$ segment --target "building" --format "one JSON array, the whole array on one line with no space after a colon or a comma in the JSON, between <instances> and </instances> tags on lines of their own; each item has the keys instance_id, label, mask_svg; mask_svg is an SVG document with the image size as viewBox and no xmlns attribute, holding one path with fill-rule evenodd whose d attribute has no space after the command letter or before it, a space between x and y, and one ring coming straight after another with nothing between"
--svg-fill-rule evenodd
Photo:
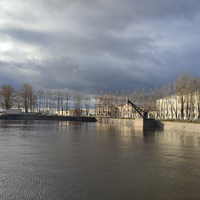
<instances>
[{"instance_id":1,"label":"building","mask_svg":"<svg viewBox=\"0 0 200 200\"><path fill-rule=\"evenodd\" d=\"M137 115L138 113L137 114L135 110L130 104L126 104L124 105L120 105L118 106L120 115L120 117L125 118L135 118L139 116Z\"/></svg>"},{"instance_id":2,"label":"building","mask_svg":"<svg viewBox=\"0 0 200 200\"><path fill-rule=\"evenodd\" d=\"M199 111L199 106L200 104L198 95L194 94L188 94L186 95L179 96L177 95L172 95L171 97L167 97L160 99L159 98L156 102L157 114L157 118L160 119L165 119L184 120L199 120L200 116Z\"/></svg>"},{"instance_id":3,"label":"building","mask_svg":"<svg viewBox=\"0 0 200 200\"><path fill-rule=\"evenodd\" d=\"M86 113L86 111L82 109L70 109L69 111L69 115L67 116L84 116Z\"/></svg>"},{"instance_id":4,"label":"building","mask_svg":"<svg viewBox=\"0 0 200 200\"><path fill-rule=\"evenodd\" d=\"M99 106L96 110L96 115L100 116L109 117L118 117L119 115L119 108L116 106L101 106L100 108Z\"/></svg>"},{"instance_id":5,"label":"building","mask_svg":"<svg viewBox=\"0 0 200 200\"><path fill-rule=\"evenodd\" d=\"M97 115L107 117L113 117L130 118L139 118L141 117L134 108L129 104L125 104L123 105L119 105L110 107L110 108L107 106L102 106L99 108L97 108Z\"/></svg>"}]
</instances>

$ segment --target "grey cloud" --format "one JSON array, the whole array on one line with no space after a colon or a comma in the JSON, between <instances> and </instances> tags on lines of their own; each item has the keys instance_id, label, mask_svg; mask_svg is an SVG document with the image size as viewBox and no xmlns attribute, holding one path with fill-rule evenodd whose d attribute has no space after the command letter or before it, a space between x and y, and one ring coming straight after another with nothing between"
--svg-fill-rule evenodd
<instances>
[{"instance_id":1,"label":"grey cloud","mask_svg":"<svg viewBox=\"0 0 200 200\"><path fill-rule=\"evenodd\" d=\"M156 0L122 0L124 1L118 0L106 0L102 1L96 0L84 0L86 1L78 0L60 0L56 1L50 0L37 0L28 2L34 2L35 6L39 5L43 7L43 9L51 11L51 10L56 11L61 11L66 10L71 7L76 9L75 11L83 10L83 12L78 12L81 13L87 14L85 13L92 14L95 18L95 10L98 17L100 12L101 14L113 16L113 18L127 19L127 16L138 16L135 18L143 17L168 16L172 17L173 16L177 16L188 17L196 15L200 8L200 2L197 0L173 0L175 1L168 0L164 0L160 1Z\"/></svg>"},{"instance_id":2,"label":"grey cloud","mask_svg":"<svg viewBox=\"0 0 200 200\"><path fill-rule=\"evenodd\" d=\"M9 82L17 87L24 82L29 82L36 88L50 89L67 88L71 90L80 90L85 92L94 94L101 90L132 90L144 88L148 89L157 85L165 84L171 81L181 72L189 68L193 74L197 74L200 62L198 54L200 45L198 33L199 15L200 2L196 0L177 0L173 1L167 0L160 1L130 0L103 1L91 0L82 1L78 0L58 0L60 1L46 0L22 1L18 0L22 8L17 8L13 12L11 17L5 14L5 17L10 24L7 26L2 26L0 30L1 42L9 41L15 48L1 52L0 63L1 74L0 75L0 83ZM26 44L26 48L22 47L22 44Z\"/></svg>"},{"instance_id":3,"label":"grey cloud","mask_svg":"<svg viewBox=\"0 0 200 200\"><path fill-rule=\"evenodd\" d=\"M11 37L14 40L19 40L23 42L28 42L26 43L35 44L33 43L47 45L53 40L53 35L49 33L46 32L46 33L39 31L35 31L26 29L22 29L18 28L20 29L0 29L0 34L2 35Z\"/></svg>"}]
</instances>

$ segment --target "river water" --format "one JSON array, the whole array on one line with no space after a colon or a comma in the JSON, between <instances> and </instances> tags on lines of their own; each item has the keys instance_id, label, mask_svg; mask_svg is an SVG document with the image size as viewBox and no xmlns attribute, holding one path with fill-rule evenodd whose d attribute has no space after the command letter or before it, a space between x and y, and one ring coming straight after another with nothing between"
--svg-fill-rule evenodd
<instances>
[{"instance_id":1,"label":"river water","mask_svg":"<svg viewBox=\"0 0 200 200\"><path fill-rule=\"evenodd\" d=\"M190 199L200 199L200 133L169 130L149 129L144 130L127 127L96 123L66 122L44 121L8 121L0 120L0 200L63 200L67 199L72 200L115 200L150 199L173 199L177 200Z\"/></svg>"}]
</instances>

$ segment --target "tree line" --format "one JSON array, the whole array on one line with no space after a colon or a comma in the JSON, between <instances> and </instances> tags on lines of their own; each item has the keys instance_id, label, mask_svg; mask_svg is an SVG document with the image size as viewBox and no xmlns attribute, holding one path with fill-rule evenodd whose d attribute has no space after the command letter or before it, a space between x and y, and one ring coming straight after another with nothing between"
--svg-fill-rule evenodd
<instances>
[{"instance_id":1,"label":"tree line","mask_svg":"<svg viewBox=\"0 0 200 200\"><path fill-rule=\"evenodd\" d=\"M72 106L75 110L77 115L81 115L80 111L84 106L87 116L91 107L91 101L92 101L97 115L100 115L100 109L106 109L106 116L123 117L118 108L123 107L127 102L129 100L145 111L150 113L150 117L168 118L169 115L174 116L174 119L183 118L185 114L187 118L192 118L194 115L194 110L198 110L198 116L200 116L200 78L191 76L188 71L186 71L176 78L173 84L170 83L161 87L150 88L149 90L142 89L140 90L115 92L111 91L100 91L99 94L92 96L88 94L84 94L78 91L73 93L67 89L63 90L51 90L43 91L45 90L34 91L32 86L28 83L24 83L19 90L15 90L10 84L2 84L0 92L1 107L3 110L13 108L23 108L26 113L31 112L38 112L47 110L51 113L58 111L63 115L64 111L68 111ZM133 114L135 111L132 107ZM158 101L156 100L162 99L162 101ZM177 115L180 111L180 116Z\"/></svg>"},{"instance_id":2,"label":"tree line","mask_svg":"<svg viewBox=\"0 0 200 200\"><path fill-rule=\"evenodd\" d=\"M95 108L97 112L97 116L100 112L100 109L105 109L108 116L119 117L123 117L123 112L117 112L117 108L122 108L127 102L129 100L135 104L143 110L149 113L149 117L154 117L164 119L172 118L175 119L183 119L184 117L188 119L193 119L195 115L194 114L195 110L199 117L200 115L200 78L191 76L188 71L186 71L176 78L173 84L169 83L160 87L150 88L149 90L141 89L143 90L125 91L121 91L119 95L118 91L115 92L107 91L101 91L100 94L95 96ZM131 112L133 113L137 112L132 108Z\"/></svg>"},{"instance_id":3,"label":"tree line","mask_svg":"<svg viewBox=\"0 0 200 200\"><path fill-rule=\"evenodd\" d=\"M3 110L14 108L23 109L26 113L30 112L34 112L49 111L50 113L54 113L58 111L63 115L65 110L67 114L67 112L70 108L70 104L73 104L73 107L77 116L81 115L82 104L84 103L84 105L86 109L86 113L88 116L90 105L90 99L91 101L90 95L84 95L80 92L77 92L79 91L73 93L66 89L64 90L59 90L59 89L54 91L50 90L45 91L40 89L38 92L34 91L32 86L28 83L24 83L19 90L15 90L10 84L4 84L1 86L0 95L0 105Z\"/></svg>"}]
</instances>

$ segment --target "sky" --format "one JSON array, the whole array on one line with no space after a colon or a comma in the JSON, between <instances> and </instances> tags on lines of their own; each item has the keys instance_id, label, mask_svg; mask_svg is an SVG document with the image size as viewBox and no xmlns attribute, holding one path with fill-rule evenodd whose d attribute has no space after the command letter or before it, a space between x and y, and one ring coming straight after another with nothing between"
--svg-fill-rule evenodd
<instances>
[{"instance_id":1,"label":"sky","mask_svg":"<svg viewBox=\"0 0 200 200\"><path fill-rule=\"evenodd\" d=\"M10 84L16 88L20 88L23 83L29 83L36 89L68 89L72 91L79 91L90 94L96 94L102 90L113 91L150 89L156 86L160 87L170 82L173 83L176 77L188 69L192 76L200 76L200 1L198 0L8 0L0 0L0 85L5 84Z\"/></svg>"}]
</instances>

